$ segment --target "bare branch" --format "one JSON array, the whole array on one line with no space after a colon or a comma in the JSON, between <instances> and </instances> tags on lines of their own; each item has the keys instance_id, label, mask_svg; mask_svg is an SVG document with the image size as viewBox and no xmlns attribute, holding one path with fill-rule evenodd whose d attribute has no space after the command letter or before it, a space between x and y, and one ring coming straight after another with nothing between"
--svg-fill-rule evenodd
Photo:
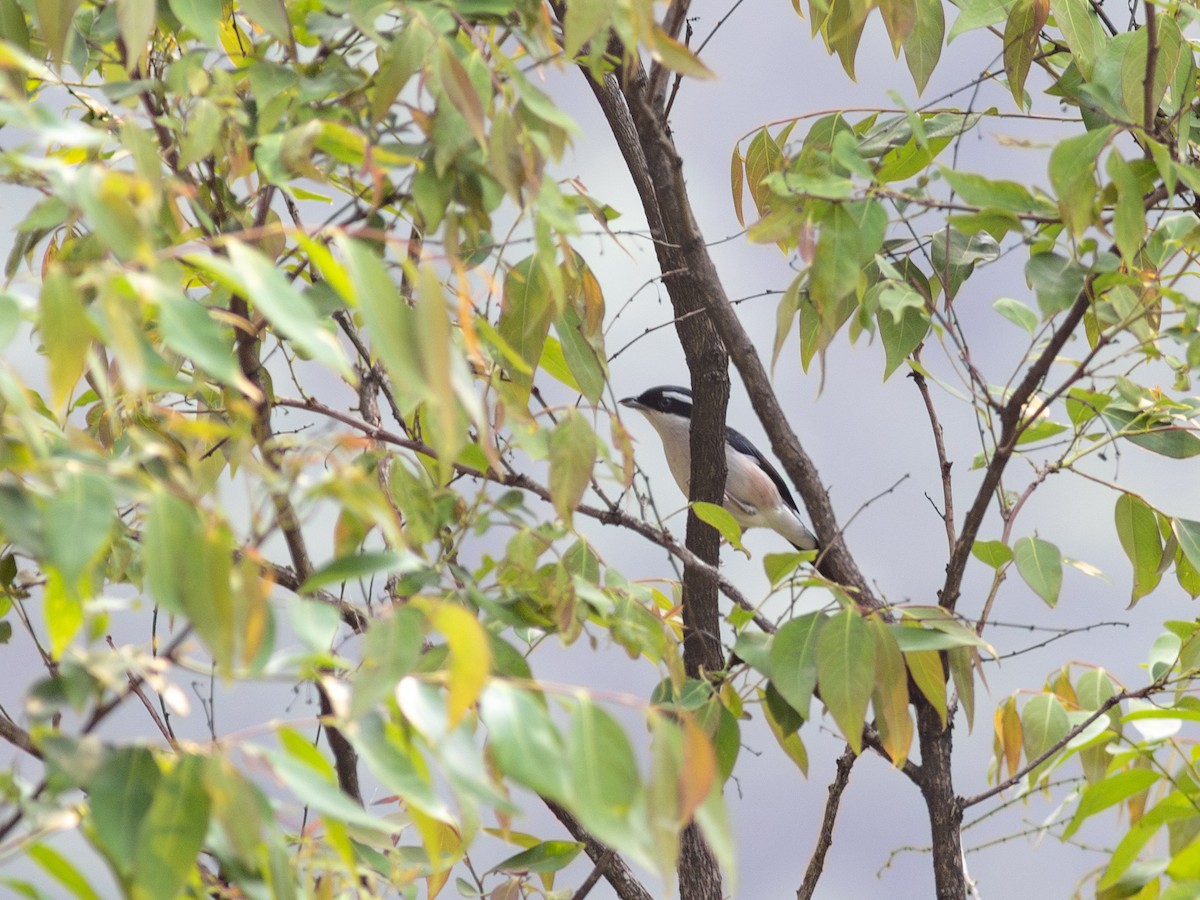
<instances>
[{"instance_id":1,"label":"bare branch","mask_svg":"<svg viewBox=\"0 0 1200 900\"><path fill-rule=\"evenodd\" d=\"M952 464L947 455L943 435L943 429L936 412L926 379L922 373L914 369L909 375L917 386L926 407L934 439L942 485L943 499L943 508L940 513L946 530L949 552L953 553L956 540L951 472Z\"/></svg>"},{"instance_id":2,"label":"bare branch","mask_svg":"<svg viewBox=\"0 0 1200 900\"><path fill-rule=\"evenodd\" d=\"M813 854L809 861L803 880L796 894L798 900L810 900L814 896L819 879L823 871L826 855L832 843L834 826L840 806L841 797L847 786L852 767L857 758L852 748L848 746L837 761L835 779L830 783L822 822Z\"/></svg>"}]
</instances>

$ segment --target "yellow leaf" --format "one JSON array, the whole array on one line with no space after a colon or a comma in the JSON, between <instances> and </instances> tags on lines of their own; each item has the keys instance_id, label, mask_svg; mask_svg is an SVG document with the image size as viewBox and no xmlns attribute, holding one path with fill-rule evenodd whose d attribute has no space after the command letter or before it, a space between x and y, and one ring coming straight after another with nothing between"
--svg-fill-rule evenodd
<instances>
[{"instance_id":1,"label":"yellow leaf","mask_svg":"<svg viewBox=\"0 0 1200 900\"><path fill-rule=\"evenodd\" d=\"M449 728L453 729L477 700L487 682L491 669L491 650L485 631L476 618L464 608L453 603L422 600L421 605L432 627L445 637L449 650L448 662L449 694L446 710Z\"/></svg>"}]
</instances>

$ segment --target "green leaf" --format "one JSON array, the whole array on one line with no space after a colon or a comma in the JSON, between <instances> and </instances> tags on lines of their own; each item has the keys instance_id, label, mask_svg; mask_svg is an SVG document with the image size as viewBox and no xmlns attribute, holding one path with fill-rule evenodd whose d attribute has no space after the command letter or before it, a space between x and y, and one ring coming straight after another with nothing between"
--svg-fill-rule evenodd
<instances>
[{"instance_id":1,"label":"green leaf","mask_svg":"<svg viewBox=\"0 0 1200 900\"><path fill-rule=\"evenodd\" d=\"M1049 317L1071 306L1082 291L1085 283L1086 270L1073 260L1053 253L1038 253L1031 256L1025 268L1026 281L1035 290L1039 306L1044 317Z\"/></svg>"},{"instance_id":2,"label":"green leaf","mask_svg":"<svg viewBox=\"0 0 1200 900\"><path fill-rule=\"evenodd\" d=\"M1148 789L1162 777L1159 773L1151 769L1133 768L1111 774L1099 783L1088 785L1084 790L1081 796L1074 816L1063 833L1063 840L1069 839L1078 829L1086 819L1127 799Z\"/></svg>"},{"instance_id":3,"label":"green leaf","mask_svg":"<svg viewBox=\"0 0 1200 900\"><path fill-rule=\"evenodd\" d=\"M1035 334L1039 324L1039 320L1037 314L1022 302L1009 298L1000 298L993 302L993 308L1006 319L1027 331L1031 336Z\"/></svg>"},{"instance_id":4,"label":"green leaf","mask_svg":"<svg viewBox=\"0 0 1200 900\"><path fill-rule=\"evenodd\" d=\"M156 0L118 0L116 13L118 26L127 56L126 69L131 72L135 71L146 54L148 42L154 31L157 11Z\"/></svg>"},{"instance_id":5,"label":"green leaf","mask_svg":"<svg viewBox=\"0 0 1200 900\"><path fill-rule=\"evenodd\" d=\"M231 290L241 294L255 306L299 351L332 369L353 383L354 375L332 332L314 310L309 299L301 293L275 264L260 252L241 242L230 240L225 244L229 259L197 253L187 254L185 261L206 273Z\"/></svg>"},{"instance_id":6,"label":"green leaf","mask_svg":"<svg viewBox=\"0 0 1200 900\"><path fill-rule=\"evenodd\" d=\"M526 363L531 373L539 365L554 309L549 284L537 259L532 255L513 265L505 276L498 332ZM527 395L532 383L532 376L515 371L509 374Z\"/></svg>"},{"instance_id":7,"label":"green leaf","mask_svg":"<svg viewBox=\"0 0 1200 900\"><path fill-rule=\"evenodd\" d=\"M1062 584L1062 557L1057 547L1052 543L1033 537L1025 537L1017 540L1013 548L1015 561L1018 571L1029 586L1052 608L1057 602Z\"/></svg>"},{"instance_id":8,"label":"green leaf","mask_svg":"<svg viewBox=\"0 0 1200 900\"><path fill-rule=\"evenodd\" d=\"M770 654L771 682L792 708L805 718L809 718L810 704L818 679L817 644L822 629L826 623L826 618L819 611L786 621L779 629L771 643Z\"/></svg>"},{"instance_id":9,"label":"green leaf","mask_svg":"<svg viewBox=\"0 0 1200 900\"><path fill-rule=\"evenodd\" d=\"M890 377L920 345L928 333L930 326L930 318L925 310L906 306L898 322L889 314L882 310L877 316L879 331L885 350L885 363L884 380Z\"/></svg>"},{"instance_id":10,"label":"green leaf","mask_svg":"<svg viewBox=\"0 0 1200 900\"><path fill-rule=\"evenodd\" d=\"M799 552L794 551L782 553L768 553L763 558L764 571L772 587L777 587L785 579L792 575L801 564L810 558L811 552Z\"/></svg>"},{"instance_id":11,"label":"green leaf","mask_svg":"<svg viewBox=\"0 0 1200 900\"><path fill-rule=\"evenodd\" d=\"M586 826L597 832L597 837L608 843L617 837L624 844L626 823L640 788L640 780L634 755L627 738L616 720L588 698L584 697L579 700L572 716L566 744L566 760L569 774L568 789L575 809Z\"/></svg>"},{"instance_id":12,"label":"green leaf","mask_svg":"<svg viewBox=\"0 0 1200 900\"><path fill-rule=\"evenodd\" d=\"M1106 39L1102 24L1096 12L1087 0L1051 0L1051 9L1058 27L1062 33L1070 50L1072 57L1085 81L1091 81L1096 61L1102 46Z\"/></svg>"},{"instance_id":13,"label":"green leaf","mask_svg":"<svg viewBox=\"0 0 1200 900\"><path fill-rule=\"evenodd\" d=\"M692 508L698 519L714 528L731 546L749 556L748 552L741 541L742 529L730 512L719 505L702 501L692 502Z\"/></svg>"},{"instance_id":14,"label":"green leaf","mask_svg":"<svg viewBox=\"0 0 1200 900\"><path fill-rule=\"evenodd\" d=\"M159 324L164 342L175 353L192 360L197 367L224 384L236 387L248 396L258 397L258 389L242 374L232 349L232 334L222 331L204 306L180 293L164 291L159 297Z\"/></svg>"},{"instance_id":15,"label":"green leaf","mask_svg":"<svg viewBox=\"0 0 1200 900\"><path fill-rule=\"evenodd\" d=\"M287 9L283 0L239 0L239 8L253 23L259 26L267 33L286 44L292 44L292 34Z\"/></svg>"},{"instance_id":16,"label":"green leaf","mask_svg":"<svg viewBox=\"0 0 1200 900\"><path fill-rule=\"evenodd\" d=\"M139 837L139 829L157 793L161 773L149 749L144 747L126 747L110 750L88 784L90 818L94 828L95 840L118 872L126 877L131 873Z\"/></svg>"},{"instance_id":17,"label":"green leaf","mask_svg":"<svg viewBox=\"0 0 1200 900\"><path fill-rule=\"evenodd\" d=\"M556 511L566 524L570 526L573 514L589 484L597 452L597 438L584 417L576 410L570 409L560 420L549 436L550 471L549 484L551 498Z\"/></svg>"},{"instance_id":18,"label":"green leaf","mask_svg":"<svg viewBox=\"0 0 1200 900\"><path fill-rule=\"evenodd\" d=\"M1000 23L1007 19L1013 0L962 0L957 5L959 12L947 38L947 44L960 35L975 30Z\"/></svg>"},{"instance_id":19,"label":"green leaf","mask_svg":"<svg viewBox=\"0 0 1200 900\"><path fill-rule=\"evenodd\" d=\"M1040 31L1047 21L1049 10L1049 0L1015 0L1009 13L1004 32L1004 67L1009 83L1010 90L1018 107L1023 109L1025 105L1024 86L1030 67L1037 52Z\"/></svg>"},{"instance_id":20,"label":"green leaf","mask_svg":"<svg viewBox=\"0 0 1200 900\"><path fill-rule=\"evenodd\" d=\"M419 568L423 566L420 560L411 556L405 556L392 551L375 551L358 553L333 560L316 570L297 590L297 594L310 594L329 584L345 582L379 574L390 574L409 567Z\"/></svg>"},{"instance_id":21,"label":"green leaf","mask_svg":"<svg viewBox=\"0 0 1200 900\"><path fill-rule=\"evenodd\" d=\"M285 743L286 751L274 750L259 751L269 765L272 772L299 801L331 822L363 829L371 834L385 837L393 832L388 822L367 812L344 793L330 776L328 763L305 741ZM320 759L309 759L301 750L301 745L305 745Z\"/></svg>"},{"instance_id":22,"label":"green leaf","mask_svg":"<svg viewBox=\"0 0 1200 900\"><path fill-rule=\"evenodd\" d=\"M1014 557L1011 549L1001 541L976 541L972 548L972 555L994 569L998 569L1009 562Z\"/></svg>"},{"instance_id":23,"label":"green leaf","mask_svg":"<svg viewBox=\"0 0 1200 900\"><path fill-rule=\"evenodd\" d=\"M148 900L176 896L194 868L208 828L210 801L204 786L205 757L186 755L178 759L170 770L163 775L139 829L136 845L133 849L133 897Z\"/></svg>"},{"instance_id":24,"label":"green leaf","mask_svg":"<svg viewBox=\"0 0 1200 900\"><path fill-rule=\"evenodd\" d=\"M84 370L91 333L82 299L72 279L57 267L52 267L44 279L42 285L39 328L45 352L49 362L49 380L51 405L56 409L63 409Z\"/></svg>"},{"instance_id":25,"label":"green leaf","mask_svg":"<svg viewBox=\"0 0 1200 900\"><path fill-rule=\"evenodd\" d=\"M504 681L492 680L481 697L480 711L482 720L487 727L491 757L506 776L546 797L561 802L568 796L568 775L564 753L564 741L550 717L544 699Z\"/></svg>"},{"instance_id":26,"label":"green leaf","mask_svg":"<svg viewBox=\"0 0 1200 900\"><path fill-rule=\"evenodd\" d=\"M1151 413L1138 413L1113 403L1104 408L1102 416L1119 435L1137 446L1163 456L1175 459L1185 459L1200 455L1200 438L1185 427L1181 427L1172 420L1156 418Z\"/></svg>"},{"instance_id":27,"label":"green leaf","mask_svg":"<svg viewBox=\"0 0 1200 900\"><path fill-rule=\"evenodd\" d=\"M940 57L945 30L944 12L941 0L917 0L914 25L904 44L905 60L918 92L922 93Z\"/></svg>"},{"instance_id":28,"label":"green leaf","mask_svg":"<svg viewBox=\"0 0 1200 900\"><path fill-rule=\"evenodd\" d=\"M80 0L36 0L34 8L41 33L46 42L52 60L57 63L62 63L67 41L75 14L80 5Z\"/></svg>"},{"instance_id":29,"label":"green leaf","mask_svg":"<svg viewBox=\"0 0 1200 900\"><path fill-rule=\"evenodd\" d=\"M1189 564L1196 570L1200 570L1200 522L1180 518L1171 519L1173 532L1177 539L1181 550Z\"/></svg>"},{"instance_id":30,"label":"green leaf","mask_svg":"<svg viewBox=\"0 0 1200 900\"><path fill-rule=\"evenodd\" d=\"M1079 235L1091 225L1096 215L1094 207L1098 188L1095 172L1097 157L1110 140L1115 130L1113 125L1064 139L1056 144L1050 155L1049 172L1051 183L1057 193L1060 214L1073 235Z\"/></svg>"},{"instance_id":31,"label":"green leaf","mask_svg":"<svg viewBox=\"0 0 1200 900\"><path fill-rule=\"evenodd\" d=\"M79 900L101 900L99 896L82 873L62 854L45 843L36 843L27 847L25 851L31 859Z\"/></svg>"},{"instance_id":32,"label":"green leaf","mask_svg":"<svg viewBox=\"0 0 1200 900\"><path fill-rule=\"evenodd\" d=\"M215 49L220 47L219 25L224 17L224 0L168 0L171 11L187 29L194 33L208 48Z\"/></svg>"},{"instance_id":33,"label":"green leaf","mask_svg":"<svg viewBox=\"0 0 1200 900\"><path fill-rule=\"evenodd\" d=\"M820 223L820 232L809 276L810 297L823 316L836 302L856 288L863 268L880 248L887 223L887 216L880 204L872 200L833 204Z\"/></svg>"},{"instance_id":34,"label":"green leaf","mask_svg":"<svg viewBox=\"0 0 1200 900\"><path fill-rule=\"evenodd\" d=\"M1051 694L1038 694L1027 702L1021 712L1022 738L1024 750L1027 760L1034 760L1064 737L1070 728L1068 716L1059 698ZM1034 781L1050 761L1030 774L1030 781Z\"/></svg>"},{"instance_id":35,"label":"green leaf","mask_svg":"<svg viewBox=\"0 0 1200 900\"><path fill-rule=\"evenodd\" d=\"M1141 183L1133 168L1114 150L1107 157L1107 170L1117 190L1117 201L1114 208L1113 229L1117 245L1125 260L1134 260L1144 241L1146 232L1145 211L1143 205L1143 193Z\"/></svg>"},{"instance_id":36,"label":"green leaf","mask_svg":"<svg viewBox=\"0 0 1200 900\"><path fill-rule=\"evenodd\" d=\"M109 479L99 474L88 472L68 471L60 483L57 491L47 503L44 514L44 528L50 560L57 568L68 585L73 589L82 575L109 544L113 528L115 499Z\"/></svg>"},{"instance_id":37,"label":"green leaf","mask_svg":"<svg viewBox=\"0 0 1200 900\"><path fill-rule=\"evenodd\" d=\"M539 873L555 872L567 867L583 848L583 844L571 841L554 840L540 842L534 846L510 857L492 867L488 872Z\"/></svg>"},{"instance_id":38,"label":"green leaf","mask_svg":"<svg viewBox=\"0 0 1200 900\"><path fill-rule=\"evenodd\" d=\"M1154 590L1161 579L1160 563L1163 551L1156 513L1142 498L1130 493L1122 493L1117 499L1115 511L1116 530L1122 547L1133 566L1134 573L1131 605Z\"/></svg>"},{"instance_id":39,"label":"green leaf","mask_svg":"<svg viewBox=\"0 0 1200 900\"><path fill-rule=\"evenodd\" d=\"M863 726L875 679L876 656L874 643L863 617L855 609L845 609L829 618L817 636L816 658L821 697L847 741L856 753L861 752Z\"/></svg>"}]
</instances>

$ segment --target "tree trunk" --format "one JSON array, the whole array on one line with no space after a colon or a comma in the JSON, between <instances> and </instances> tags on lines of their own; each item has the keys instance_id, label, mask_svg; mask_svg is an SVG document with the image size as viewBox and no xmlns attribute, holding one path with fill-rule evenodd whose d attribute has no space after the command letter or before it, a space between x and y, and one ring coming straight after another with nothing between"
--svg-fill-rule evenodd
<instances>
[{"instance_id":1,"label":"tree trunk","mask_svg":"<svg viewBox=\"0 0 1200 900\"><path fill-rule=\"evenodd\" d=\"M962 810L954 791L952 775L952 720L943 730L938 712L922 697L918 697L915 704L918 716L918 731L921 753L921 789L927 808L931 831L931 841L937 900L963 900L966 894L966 886L961 839Z\"/></svg>"}]
</instances>

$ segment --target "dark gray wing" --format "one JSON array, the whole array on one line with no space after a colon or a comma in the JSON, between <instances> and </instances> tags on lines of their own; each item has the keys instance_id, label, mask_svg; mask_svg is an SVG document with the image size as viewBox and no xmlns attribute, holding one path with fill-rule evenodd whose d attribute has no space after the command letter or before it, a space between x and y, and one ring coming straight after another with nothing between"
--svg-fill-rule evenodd
<instances>
[{"instance_id":1,"label":"dark gray wing","mask_svg":"<svg viewBox=\"0 0 1200 900\"><path fill-rule=\"evenodd\" d=\"M735 429L727 426L727 440L730 446L737 451L743 454L754 458L777 487L785 504L794 511L800 513L785 481L775 468L747 438Z\"/></svg>"}]
</instances>

